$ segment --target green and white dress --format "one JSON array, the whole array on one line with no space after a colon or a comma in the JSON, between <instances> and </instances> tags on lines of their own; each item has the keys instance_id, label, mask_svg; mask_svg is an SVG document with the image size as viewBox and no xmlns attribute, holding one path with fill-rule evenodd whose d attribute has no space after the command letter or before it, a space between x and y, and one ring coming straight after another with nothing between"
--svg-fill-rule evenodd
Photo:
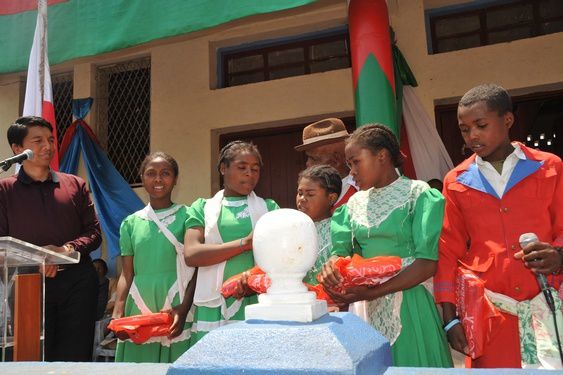
<instances>
[{"instance_id":1,"label":"green and white dress","mask_svg":"<svg viewBox=\"0 0 563 375\"><path fill-rule=\"evenodd\" d=\"M181 304L177 278L177 250L171 242L160 230L156 223L148 217L146 208L129 216L122 222L120 230L120 247L122 256L133 256L134 278L126 300L124 317L153 312L154 313ZM129 340L119 341L116 350L116 362L141 362L170 363L174 361L190 347L191 318L189 316L181 334L170 341L167 337L154 337L142 344L135 344ZM161 222L175 237L182 244L186 228L187 206L174 204L169 208L153 211Z\"/></svg>"},{"instance_id":2,"label":"green and white dress","mask_svg":"<svg viewBox=\"0 0 563 375\"><path fill-rule=\"evenodd\" d=\"M318 284L316 276L322 270L322 266L327 262L330 257L332 246L330 229L330 225L331 219L327 218L320 221L314 223L317 231L318 245L318 256L316 261L314 265L307 273L303 281L308 284L313 286Z\"/></svg>"},{"instance_id":3,"label":"green and white dress","mask_svg":"<svg viewBox=\"0 0 563 375\"><path fill-rule=\"evenodd\" d=\"M255 265L252 251L246 251L227 260L216 274L217 283L208 282L204 280L213 280L213 277L205 279L206 268L212 269L222 264L207 267L199 267L194 300L195 309L192 330L192 345L210 331L223 325L244 320L244 314L245 306L257 303L257 296L253 295L239 300L231 297L224 299L219 292L221 284L230 277L250 269ZM262 201L263 208L260 214L280 208L273 200L258 198L253 192L250 196L236 197L223 197L221 190L216 196L210 199L197 199L188 210L187 228L205 228L207 243L224 243L245 237L253 230L252 210L249 206L249 201ZM208 292L220 301L216 303L203 303L213 298L199 297L207 292L201 288L206 288ZM209 208L212 204L217 206L216 219L210 219ZM210 225L218 230L218 234L212 240L210 234L208 234Z\"/></svg>"},{"instance_id":4,"label":"green and white dress","mask_svg":"<svg viewBox=\"0 0 563 375\"><path fill-rule=\"evenodd\" d=\"M417 259L438 260L438 242L442 227L444 203L442 195L436 190L429 187L425 182L399 177L396 181L385 187L358 192L350 198L349 202L334 213L332 222L333 244L332 255L347 256L355 252L366 258L378 256L400 256L403 260L403 267L407 266ZM449 348L435 304L433 297L422 283L414 287L367 302L367 315L370 324L391 341L393 366L440 367L449 367L453 365Z\"/></svg>"}]
</instances>

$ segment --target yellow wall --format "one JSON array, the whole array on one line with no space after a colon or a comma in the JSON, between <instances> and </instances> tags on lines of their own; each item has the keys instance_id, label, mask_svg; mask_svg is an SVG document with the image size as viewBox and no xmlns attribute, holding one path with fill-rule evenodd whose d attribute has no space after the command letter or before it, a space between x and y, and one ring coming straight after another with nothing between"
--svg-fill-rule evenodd
<instances>
[{"instance_id":1,"label":"yellow wall","mask_svg":"<svg viewBox=\"0 0 563 375\"><path fill-rule=\"evenodd\" d=\"M216 187L215 163L219 135L229 131L304 123L332 115L341 116L353 114L353 99L351 69L346 69L216 90L216 54L217 48L279 37L296 35L346 24L346 2L339 0L323 0L314 5L273 14L252 17L208 30L155 42L126 50L70 62L54 67L55 71L74 71L74 97L95 96L95 74L96 66L151 55L151 151L162 150L174 155L180 164L180 180L174 197L176 201L189 203L199 196L208 196ZM424 9L464 2L453 0L390 0L391 24L395 30L398 44L408 61L420 85L417 92L426 110L433 116L434 104L444 101L454 101L470 88L482 82L496 81L515 93L530 92L563 87L563 33L435 55L427 54ZM18 75L0 76L0 121L4 127L17 116L20 104L17 99L21 93L18 82ZM95 108L87 121L96 129ZM142 189L136 189L142 198L147 199ZM2 141L0 151L5 154Z\"/></svg>"},{"instance_id":2,"label":"yellow wall","mask_svg":"<svg viewBox=\"0 0 563 375\"><path fill-rule=\"evenodd\" d=\"M152 76L152 112L151 149L162 149L174 155L180 163L181 173L178 198L188 202L199 196L208 196L211 192L211 176L215 171L217 131L213 140L210 130L231 127L263 127L268 124L288 125L316 119L326 114L353 112L353 99L351 89L351 74L349 69L222 89L211 89L215 81L215 64L210 64L216 57L216 48L233 43L249 42L279 36L299 34L317 29L324 29L346 23L344 8L339 4L315 12L314 18L311 14L294 14L275 21L269 20L222 29L215 33L175 44L158 46L151 52ZM315 19L323 26L311 25L311 19ZM210 152L213 141L215 152Z\"/></svg>"},{"instance_id":3,"label":"yellow wall","mask_svg":"<svg viewBox=\"0 0 563 375\"><path fill-rule=\"evenodd\" d=\"M20 96L23 91L21 79L15 75L11 75L9 76L0 76L0 159L4 159L11 156L13 154L7 142L6 133L8 127L18 116L21 111L20 106L21 101ZM9 175L13 172L14 166L7 172L3 175Z\"/></svg>"},{"instance_id":4,"label":"yellow wall","mask_svg":"<svg viewBox=\"0 0 563 375\"><path fill-rule=\"evenodd\" d=\"M481 83L495 82L503 86L513 94L519 94L563 88L563 33L559 33L486 46L432 55L428 55L427 50L424 14L424 5L422 1L401 0L391 11L391 24L395 31L399 46L410 65L420 85L416 91L428 113L433 117L435 103L444 101L455 102L469 89ZM452 0L426 0L433 5L442 4L452 5ZM455 1L461 3L466 1Z\"/></svg>"}]
</instances>

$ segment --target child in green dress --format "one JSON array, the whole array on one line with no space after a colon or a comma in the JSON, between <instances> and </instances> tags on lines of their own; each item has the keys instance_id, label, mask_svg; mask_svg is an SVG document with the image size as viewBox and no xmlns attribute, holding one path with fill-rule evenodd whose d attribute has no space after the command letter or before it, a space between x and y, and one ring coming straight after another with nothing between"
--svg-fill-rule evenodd
<instances>
[{"instance_id":1,"label":"child in green dress","mask_svg":"<svg viewBox=\"0 0 563 375\"><path fill-rule=\"evenodd\" d=\"M318 238L318 256L314 265L307 273L303 281L311 285L317 285L318 283L316 276L321 271L322 267L328 260L332 249L330 227L331 209L337 200L341 193L342 181L338 172L335 168L327 165L318 165L307 168L298 175L298 185L296 199L296 206L298 210L304 212L315 222Z\"/></svg>"},{"instance_id":2,"label":"child in green dress","mask_svg":"<svg viewBox=\"0 0 563 375\"><path fill-rule=\"evenodd\" d=\"M332 267L334 256L325 264L322 271L322 282L329 295L336 301L343 303L367 301L367 317L370 324L390 340L394 366L437 367L452 367L452 359L432 295L423 284L433 276L437 268L438 250L437 246L442 226L444 200L439 192L431 188L423 181L411 180L398 174L396 170L403 162L397 139L389 129L382 125L366 125L356 130L346 142L345 154L351 173L361 190L351 197L347 204L336 211L332 219L333 247L332 254L338 256L350 256L354 252L366 258L378 256L401 256L404 268L398 275L375 287L357 286L348 288L342 293L330 289L340 284L342 278Z\"/></svg>"},{"instance_id":3,"label":"child in green dress","mask_svg":"<svg viewBox=\"0 0 563 375\"><path fill-rule=\"evenodd\" d=\"M116 362L152 362L169 363L174 361L189 348L191 323L186 319L192 303L195 286L194 268L186 266L183 257L183 241L186 228L187 212L186 206L173 203L170 197L178 177L178 165L175 159L162 152L155 152L145 158L141 165L140 172L143 185L149 196L149 204L143 209L127 217L123 222L120 229L120 239L122 270L117 287L116 300L112 316L116 318L167 311L173 316L173 322L168 337L153 337L143 344L136 344L121 335L116 350Z\"/></svg>"},{"instance_id":4,"label":"child in green dress","mask_svg":"<svg viewBox=\"0 0 563 375\"><path fill-rule=\"evenodd\" d=\"M218 167L224 182L224 190L219 191L215 196L209 199L197 199L190 208L185 241L185 258L188 265L198 267L197 285L194 297L195 312L192 330L192 343L196 342L213 329L226 324L244 320L245 306L257 302L257 298L246 285L244 281L240 282L235 296L226 298L221 295L220 290L223 282L232 276L243 272L255 266L252 251L252 231L258 219L264 214L280 207L272 200L265 200L257 196L253 191L259 180L262 163L260 154L256 146L250 143L239 141L235 141L226 145L220 152Z\"/></svg>"}]
</instances>

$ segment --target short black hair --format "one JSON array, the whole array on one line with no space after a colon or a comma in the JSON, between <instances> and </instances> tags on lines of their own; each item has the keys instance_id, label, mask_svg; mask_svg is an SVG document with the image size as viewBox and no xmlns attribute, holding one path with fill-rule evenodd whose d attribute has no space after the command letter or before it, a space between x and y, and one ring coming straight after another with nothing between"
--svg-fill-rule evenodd
<instances>
[{"instance_id":1,"label":"short black hair","mask_svg":"<svg viewBox=\"0 0 563 375\"><path fill-rule=\"evenodd\" d=\"M161 158L167 161L172 167L175 177L179 176L179 169L177 161L170 155L164 152L160 151L156 151L146 156L142 162L139 171L140 175L142 176L149 162L157 158Z\"/></svg>"},{"instance_id":2,"label":"short black hair","mask_svg":"<svg viewBox=\"0 0 563 375\"><path fill-rule=\"evenodd\" d=\"M397 168L401 167L404 162L404 156L400 150L399 143L394 133L387 126L380 124L367 124L355 130L346 141L346 144L357 143L359 147L368 149L374 154L386 148L390 155L393 165Z\"/></svg>"},{"instance_id":3,"label":"short black hair","mask_svg":"<svg viewBox=\"0 0 563 375\"><path fill-rule=\"evenodd\" d=\"M329 193L335 193L340 196L342 188L342 181L338 171L334 168L328 165L316 165L308 168L300 172L298 176L298 184L302 178L307 178L318 183L324 189Z\"/></svg>"},{"instance_id":4,"label":"short black hair","mask_svg":"<svg viewBox=\"0 0 563 375\"><path fill-rule=\"evenodd\" d=\"M263 164L261 155L256 145L251 142L247 142L238 140L227 143L220 151L217 167L220 172L221 164L224 164L227 168L238 154L243 152L247 152L255 155L261 167Z\"/></svg>"},{"instance_id":5,"label":"short black hair","mask_svg":"<svg viewBox=\"0 0 563 375\"><path fill-rule=\"evenodd\" d=\"M495 84L490 83L477 86L471 89L464 94L459 103L458 107L468 107L473 105L478 102L485 102L489 110L498 112L497 113L501 116L508 112L512 112L513 110L511 98L507 91L502 86Z\"/></svg>"},{"instance_id":6,"label":"short black hair","mask_svg":"<svg viewBox=\"0 0 563 375\"><path fill-rule=\"evenodd\" d=\"M7 139L10 147L14 144L22 146L24 138L27 136L29 127L43 127L49 129L52 134L53 130L53 127L48 121L41 117L35 116L25 116L19 118L13 123L10 125L7 131Z\"/></svg>"},{"instance_id":7,"label":"short black hair","mask_svg":"<svg viewBox=\"0 0 563 375\"><path fill-rule=\"evenodd\" d=\"M92 263L96 263L96 262L101 264L103 268L105 273L107 274L108 272L108 268L107 264L103 259L99 258L94 260L93 259Z\"/></svg>"}]
</instances>

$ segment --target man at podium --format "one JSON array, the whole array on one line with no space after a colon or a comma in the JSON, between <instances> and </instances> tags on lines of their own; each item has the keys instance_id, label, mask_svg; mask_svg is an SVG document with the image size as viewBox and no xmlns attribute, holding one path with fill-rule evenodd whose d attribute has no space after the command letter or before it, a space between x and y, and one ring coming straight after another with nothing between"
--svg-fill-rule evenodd
<instances>
[{"instance_id":1,"label":"man at podium","mask_svg":"<svg viewBox=\"0 0 563 375\"><path fill-rule=\"evenodd\" d=\"M7 130L8 141L14 154L19 154L29 148L33 153L33 157L25 161L17 174L0 180L0 236L10 236L63 253L81 252L80 263L62 266L45 266L45 360L50 361L91 361L98 288L98 280L89 253L98 248L101 242L101 234L98 220L84 180L73 175L56 172L49 167L55 153L53 129L50 123L42 118L30 116L17 119Z\"/></svg>"}]
</instances>

